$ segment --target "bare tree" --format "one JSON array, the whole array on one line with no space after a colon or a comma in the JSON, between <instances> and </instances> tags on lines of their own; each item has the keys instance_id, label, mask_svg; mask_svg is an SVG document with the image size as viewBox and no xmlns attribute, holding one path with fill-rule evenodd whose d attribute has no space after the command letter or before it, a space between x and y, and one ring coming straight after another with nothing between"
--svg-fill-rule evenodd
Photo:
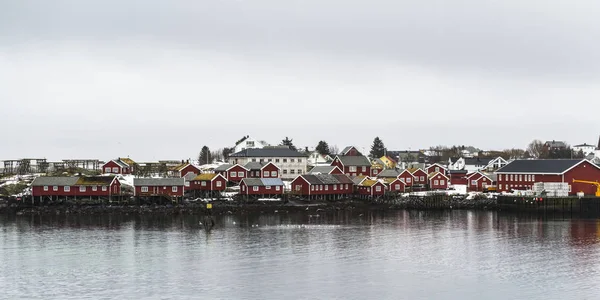
<instances>
[{"instance_id":1,"label":"bare tree","mask_svg":"<svg viewBox=\"0 0 600 300\"><path fill-rule=\"evenodd\" d=\"M540 158L545 157L545 152L547 152L542 141L535 139L537 140L533 140L529 145L528 144L527 151L531 157L536 158Z\"/></svg>"},{"instance_id":2,"label":"bare tree","mask_svg":"<svg viewBox=\"0 0 600 300\"><path fill-rule=\"evenodd\" d=\"M500 156L507 160L510 159L521 159L526 157L526 151L522 149L513 148L511 149L506 149L500 153Z\"/></svg>"},{"instance_id":3,"label":"bare tree","mask_svg":"<svg viewBox=\"0 0 600 300\"><path fill-rule=\"evenodd\" d=\"M329 148L331 155L335 155L339 154L339 150L340 151L338 146L336 145L331 145L333 146L329 146Z\"/></svg>"}]
</instances>

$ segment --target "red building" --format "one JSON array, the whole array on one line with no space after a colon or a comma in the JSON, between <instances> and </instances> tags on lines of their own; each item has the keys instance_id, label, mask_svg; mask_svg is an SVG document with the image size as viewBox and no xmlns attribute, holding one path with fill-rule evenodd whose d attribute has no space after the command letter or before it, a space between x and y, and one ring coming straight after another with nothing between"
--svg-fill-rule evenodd
<instances>
[{"instance_id":1,"label":"red building","mask_svg":"<svg viewBox=\"0 0 600 300\"><path fill-rule=\"evenodd\" d=\"M401 180L397 178L387 178L383 180L387 187L387 190L391 192L405 192L406 188L406 184Z\"/></svg>"},{"instance_id":2,"label":"red building","mask_svg":"<svg viewBox=\"0 0 600 300\"><path fill-rule=\"evenodd\" d=\"M339 156L339 155L334 158L331 165L336 166L342 170L345 175L350 176L371 176L371 164L368 158L364 156Z\"/></svg>"},{"instance_id":3,"label":"red building","mask_svg":"<svg viewBox=\"0 0 600 300\"><path fill-rule=\"evenodd\" d=\"M428 173L427 173L423 170L419 168L408 168L409 172L411 172L414 177L414 180L413 185L424 185L428 184Z\"/></svg>"},{"instance_id":4,"label":"red building","mask_svg":"<svg viewBox=\"0 0 600 300\"><path fill-rule=\"evenodd\" d=\"M357 184L357 193L359 196L368 197L375 197L382 196L385 194L386 190L386 186L382 182L375 180L369 179L367 179L362 181L358 186Z\"/></svg>"},{"instance_id":5,"label":"red building","mask_svg":"<svg viewBox=\"0 0 600 300\"><path fill-rule=\"evenodd\" d=\"M190 183L189 190L198 191L217 191L221 192L226 189L227 179L220 174L212 173L208 173L204 174L200 174L191 180Z\"/></svg>"},{"instance_id":6,"label":"red building","mask_svg":"<svg viewBox=\"0 0 600 300\"><path fill-rule=\"evenodd\" d=\"M36 177L31 185L32 189L32 196L35 197L54 199L68 197L87 197L98 198L116 196L121 195L121 184L115 176L86 176L64 177L44 177Z\"/></svg>"},{"instance_id":7,"label":"red building","mask_svg":"<svg viewBox=\"0 0 600 300\"><path fill-rule=\"evenodd\" d=\"M283 181L279 178L243 178L240 184L241 195L254 196L270 196L283 195L284 191L284 186Z\"/></svg>"},{"instance_id":8,"label":"red building","mask_svg":"<svg viewBox=\"0 0 600 300\"><path fill-rule=\"evenodd\" d=\"M444 190L448 188L449 183L450 179L444 174L441 172L437 172L432 174L429 176L429 188L432 190L439 190L443 189Z\"/></svg>"},{"instance_id":9,"label":"red building","mask_svg":"<svg viewBox=\"0 0 600 300\"><path fill-rule=\"evenodd\" d=\"M541 160L514 160L496 172L497 178L497 187L498 191L507 191L521 189L531 189L536 182L561 182L568 183L570 188L569 194L574 195L578 192L583 192L587 195L595 195L596 189L594 185L582 183L574 183L573 180L600 181L600 168L596 165L584 159L545 159Z\"/></svg>"},{"instance_id":10,"label":"red building","mask_svg":"<svg viewBox=\"0 0 600 300\"><path fill-rule=\"evenodd\" d=\"M248 177L249 171L249 170L245 168L245 167L238 164L233 165L229 164L225 164L218 167L214 170L215 173L223 175L228 181L233 182L241 182L241 180Z\"/></svg>"},{"instance_id":11,"label":"red building","mask_svg":"<svg viewBox=\"0 0 600 300\"><path fill-rule=\"evenodd\" d=\"M263 163L265 162L249 162L243 166L248 170L248 178L280 178L280 168L271 162Z\"/></svg>"},{"instance_id":12,"label":"red building","mask_svg":"<svg viewBox=\"0 0 600 300\"><path fill-rule=\"evenodd\" d=\"M493 179L489 176L483 173L478 171L479 172L472 173L467 176L467 185L468 191L479 192L486 190L486 188L493 185L494 183Z\"/></svg>"},{"instance_id":13,"label":"red building","mask_svg":"<svg viewBox=\"0 0 600 300\"><path fill-rule=\"evenodd\" d=\"M399 174L397 178L401 180L405 183L406 186L413 186L413 185L415 181L415 176L407 169L405 169Z\"/></svg>"},{"instance_id":14,"label":"red building","mask_svg":"<svg viewBox=\"0 0 600 300\"><path fill-rule=\"evenodd\" d=\"M134 183L134 196L139 197L163 197L175 199L182 198L184 193L185 178L134 178L133 185Z\"/></svg>"},{"instance_id":15,"label":"red building","mask_svg":"<svg viewBox=\"0 0 600 300\"><path fill-rule=\"evenodd\" d=\"M467 180L467 171L465 170L449 170L447 175L450 179L450 184L453 185L467 185L468 181Z\"/></svg>"},{"instance_id":16,"label":"red building","mask_svg":"<svg viewBox=\"0 0 600 300\"><path fill-rule=\"evenodd\" d=\"M169 175L172 177L184 177L190 179L192 179L201 173L200 169L194 165L193 165L188 162L184 162L178 166L174 167L169 171Z\"/></svg>"},{"instance_id":17,"label":"red building","mask_svg":"<svg viewBox=\"0 0 600 300\"><path fill-rule=\"evenodd\" d=\"M332 174L324 174L310 175L306 174L297 177L291 182L292 194L318 198L338 198L353 194L353 189L354 185L352 180L346 175Z\"/></svg>"},{"instance_id":18,"label":"red building","mask_svg":"<svg viewBox=\"0 0 600 300\"><path fill-rule=\"evenodd\" d=\"M320 174L338 174L342 175L344 174L340 168L336 166L314 166L307 174L311 175Z\"/></svg>"},{"instance_id":19,"label":"red building","mask_svg":"<svg viewBox=\"0 0 600 300\"><path fill-rule=\"evenodd\" d=\"M341 151L340 155L343 156L363 156L357 148L353 146L347 146Z\"/></svg>"},{"instance_id":20,"label":"red building","mask_svg":"<svg viewBox=\"0 0 600 300\"><path fill-rule=\"evenodd\" d=\"M425 170L427 174L442 173L443 175L447 175L447 169L443 166L437 163L434 163L434 164L427 166Z\"/></svg>"},{"instance_id":21,"label":"red building","mask_svg":"<svg viewBox=\"0 0 600 300\"><path fill-rule=\"evenodd\" d=\"M117 158L119 159L109 161L102 166L102 172L106 174L124 174L122 175L131 174L134 172L134 166L135 162L128 158Z\"/></svg>"}]
</instances>

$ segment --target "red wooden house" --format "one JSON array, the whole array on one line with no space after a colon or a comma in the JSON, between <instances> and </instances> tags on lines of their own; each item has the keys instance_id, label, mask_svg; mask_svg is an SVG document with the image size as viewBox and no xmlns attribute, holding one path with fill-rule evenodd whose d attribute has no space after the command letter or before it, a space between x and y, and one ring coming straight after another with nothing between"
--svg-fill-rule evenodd
<instances>
[{"instance_id":1,"label":"red wooden house","mask_svg":"<svg viewBox=\"0 0 600 300\"><path fill-rule=\"evenodd\" d=\"M169 175L172 177L184 177L189 180L193 179L195 177L201 173L201 171L197 166L193 165L188 162L184 162L184 163L174 167L169 170Z\"/></svg>"},{"instance_id":2,"label":"red wooden house","mask_svg":"<svg viewBox=\"0 0 600 300\"><path fill-rule=\"evenodd\" d=\"M448 174L447 175L450 179L450 184L453 185L467 185L468 182L466 176L467 178L467 171L465 170L448 170Z\"/></svg>"},{"instance_id":3,"label":"red wooden house","mask_svg":"<svg viewBox=\"0 0 600 300\"><path fill-rule=\"evenodd\" d=\"M270 196L283 195L284 191L284 186L283 181L279 178L243 178L240 184L241 195L254 196Z\"/></svg>"},{"instance_id":4,"label":"red wooden house","mask_svg":"<svg viewBox=\"0 0 600 300\"><path fill-rule=\"evenodd\" d=\"M133 185L134 183L134 196L139 197L164 197L174 199L183 198L184 192L185 178L134 178Z\"/></svg>"},{"instance_id":5,"label":"red wooden house","mask_svg":"<svg viewBox=\"0 0 600 300\"><path fill-rule=\"evenodd\" d=\"M413 185L415 181L415 176L407 169L406 169L401 172L400 173L397 178L403 181L404 182L406 186L413 186Z\"/></svg>"},{"instance_id":6,"label":"red wooden house","mask_svg":"<svg viewBox=\"0 0 600 300\"><path fill-rule=\"evenodd\" d=\"M468 175L467 178L467 185L468 191L479 192L486 190L486 188L493 185L494 181L492 177L478 171Z\"/></svg>"},{"instance_id":7,"label":"red wooden house","mask_svg":"<svg viewBox=\"0 0 600 300\"><path fill-rule=\"evenodd\" d=\"M102 172L106 174L124 174L122 175L131 174L134 172L134 166L135 162L128 158L118 158L105 163L102 167Z\"/></svg>"},{"instance_id":8,"label":"red wooden house","mask_svg":"<svg viewBox=\"0 0 600 300\"><path fill-rule=\"evenodd\" d=\"M386 190L386 185L383 183L379 181L371 179L367 179L362 181L358 186L357 184L357 194L362 197L375 197L382 196L385 194Z\"/></svg>"},{"instance_id":9,"label":"red wooden house","mask_svg":"<svg viewBox=\"0 0 600 300\"><path fill-rule=\"evenodd\" d=\"M233 165L229 164L225 164L215 168L214 172L222 175L230 182L241 182L241 180L248 177L249 170L242 166L238 164Z\"/></svg>"},{"instance_id":10,"label":"red wooden house","mask_svg":"<svg viewBox=\"0 0 600 300\"><path fill-rule=\"evenodd\" d=\"M220 174L212 173L208 173L204 174L200 174L191 180L188 190L209 191L223 191L226 189L227 179Z\"/></svg>"},{"instance_id":11,"label":"red wooden house","mask_svg":"<svg viewBox=\"0 0 600 300\"><path fill-rule=\"evenodd\" d=\"M78 198L78 197L89 198L104 198L113 196L117 196L121 194L121 184L115 176L76 176L72 177L39 177L35 178L31 185L32 189L32 196L34 197L54 199L69 197Z\"/></svg>"},{"instance_id":12,"label":"red wooden house","mask_svg":"<svg viewBox=\"0 0 600 300\"><path fill-rule=\"evenodd\" d=\"M574 183L573 180L600 181L600 167L584 159L542 159L540 160L515 160L500 169L496 172L497 178L497 187L498 191L506 191L520 189L531 189L534 183L539 182L561 182L568 183L570 188L569 194L574 195L578 192L582 192L587 195L595 195L596 188L593 184L579 183Z\"/></svg>"},{"instance_id":13,"label":"red wooden house","mask_svg":"<svg viewBox=\"0 0 600 300\"><path fill-rule=\"evenodd\" d=\"M347 146L341 151L340 155L345 156L362 156L362 155L355 146Z\"/></svg>"},{"instance_id":14,"label":"red wooden house","mask_svg":"<svg viewBox=\"0 0 600 300\"><path fill-rule=\"evenodd\" d=\"M387 178L383 179L384 184L386 184L387 188L388 191L393 192L405 192L406 188L406 184L401 180L397 178Z\"/></svg>"},{"instance_id":15,"label":"red wooden house","mask_svg":"<svg viewBox=\"0 0 600 300\"><path fill-rule=\"evenodd\" d=\"M429 179L429 188L432 190L439 190L443 189L444 190L448 188L449 183L450 179L446 175L441 172L437 172L431 174L428 179Z\"/></svg>"},{"instance_id":16,"label":"red wooden house","mask_svg":"<svg viewBox=\"0 0 600 300\"><path fill-rule=\"evenodd\" d=\"M413 185L424 185L428 184L428 173L427 173L423 170L419 168L409 168L408 171L414 176L414 180Z\"/></svg>"},{"instance_id":17,"label":"red wooden house","mask_svg":"<svg viewBox=\"0 0 600 300\"><path fill-rule=\"evenodd\" d=\"M447 175L447 169L443 166L437 163L434 163L434 164L427 166L425 170L427 174L442 173L443 175Z\"/></svg>"},{"instance_id":18,"label":"red wooden house","mask_svg":"<svg viewBox=\"0 0 600 300\"><path fill-rule=\"evenodd\" d=\"M298 195L307 196L311 198L325 198L334 199L353 194L353 189L354 185L352 180L346 175L332 174L319 174L313 175L305 174L294 179L291 184L293 194Z\"/></svg>"},{"instance_id":19,"label":"red wooden house","mask_svg":"<svg viewBox=\"0 0 600 300\"><path fill-rule=\"evenodd\" d=\"M341 169L345 175L349 176L371 176L371 163L367 157L363 156L336 156L332 162L331 166L336 166Z\"/></svg>"},{"instance_id":20,"label":"red wooden house","mask_svg":"<svg viewBox=\"0 0 600 300\"><path fill-rule=\"evenodd\" d=\"M248 170L248 178L280 178L280 168L271 162L249 162L243 166Z\"/></svg>"}]
</instances>

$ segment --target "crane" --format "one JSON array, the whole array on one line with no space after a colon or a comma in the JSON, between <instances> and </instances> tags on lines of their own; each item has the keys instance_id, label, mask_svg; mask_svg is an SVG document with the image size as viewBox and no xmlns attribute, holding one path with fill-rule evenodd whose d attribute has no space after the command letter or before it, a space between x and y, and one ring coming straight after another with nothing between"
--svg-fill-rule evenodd
<instances>
[{"instance_id":1,"label":"crane","mask_svg":"<svg viewBox=\"0 0 600 300\"><path fill-rule=\"evenodd\" d=\"M596 186L596 191L595 195L596 197L600 197L600 183L597 181L591 181L579 180L573 179L573 182L576 183L580 183L591 184Z\"/></svg>"}]
</instances>

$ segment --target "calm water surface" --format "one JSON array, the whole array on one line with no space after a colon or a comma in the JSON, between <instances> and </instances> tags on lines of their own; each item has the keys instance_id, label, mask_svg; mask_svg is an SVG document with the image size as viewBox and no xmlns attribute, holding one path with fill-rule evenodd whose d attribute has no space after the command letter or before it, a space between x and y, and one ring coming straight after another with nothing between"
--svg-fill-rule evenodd
<instances>
[{"instance_id":1,"label":"calm water surface","mask_svg":"<svg viewBox=\"0 0 600 300\"><path fill-rule=\"evenodd\" d=\"M0 298L11 299L390 299L600 299L600 224L595 220L556 220L481 212L400 212L383 214L344 213L311 217L305 214L285 214L217 217L217 227L208 235L198 225L199 217L126 217L122 216L68 217L0 217Z\"/></svg>"}]
</instances>

